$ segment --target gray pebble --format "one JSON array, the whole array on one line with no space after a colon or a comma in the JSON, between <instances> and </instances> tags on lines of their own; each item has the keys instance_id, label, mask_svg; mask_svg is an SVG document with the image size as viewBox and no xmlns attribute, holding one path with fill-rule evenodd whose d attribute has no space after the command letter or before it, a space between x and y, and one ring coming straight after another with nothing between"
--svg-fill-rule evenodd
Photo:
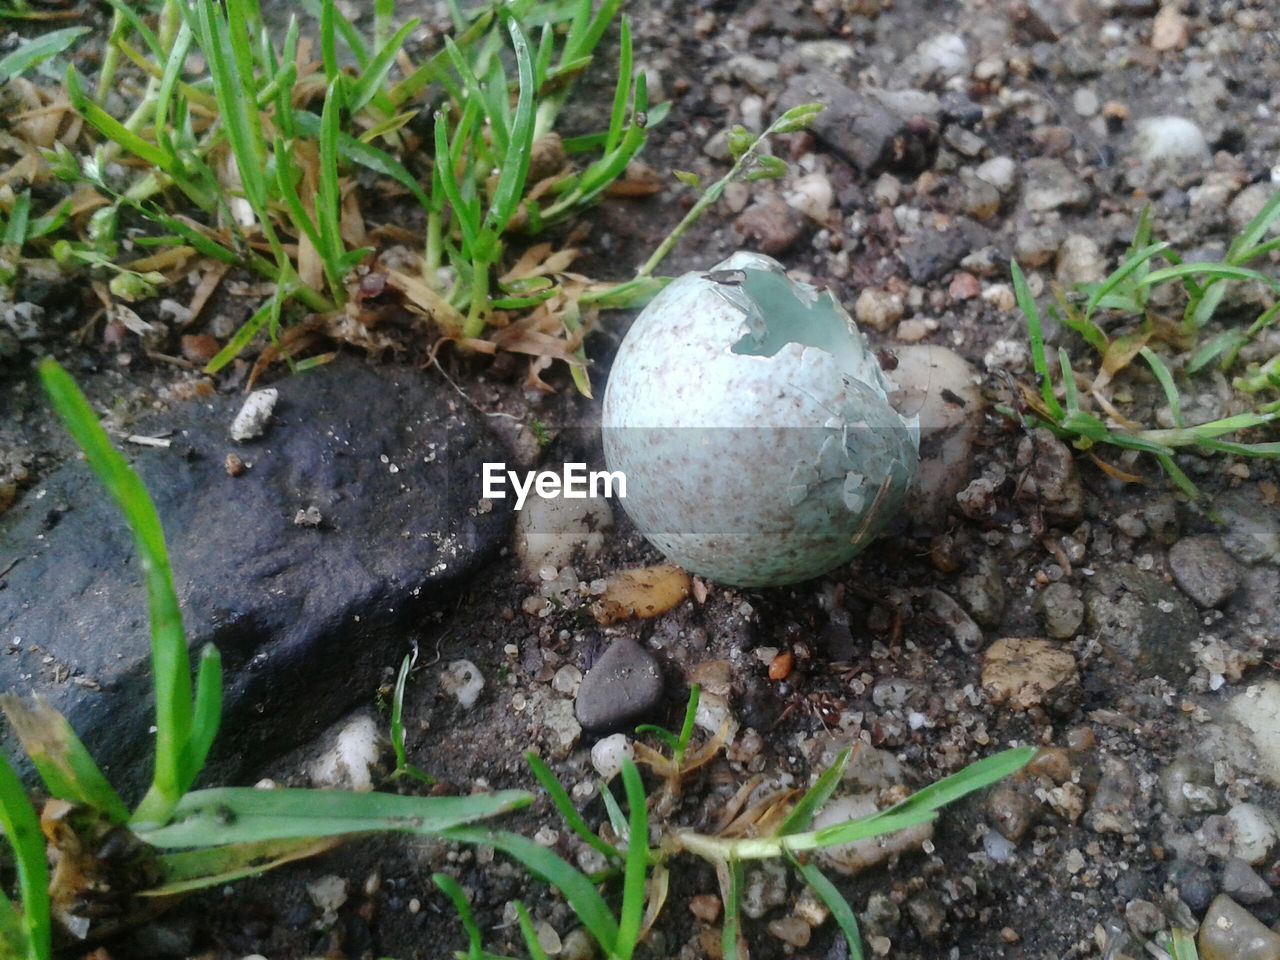
<instances>
[{"instance_id":1,"label":"gray pebble","mask_svg":"<svg viewBox=\"0 0 1280 960\"><path fill-rule=\"evenodd\" d=\"M662 674L655 659L635 641L629 638L623 638L614 642L583 677L576 699L576 716L583 729L599 732L618 729L655 708L661 701L664 688Z\"/></svg>"},{"instance_id":2,"label":"gray pebble","mask_svg":"<svg viewBox=\"0 0 1280 960\"><path fill-rule=\"evenodd\" d=\"M1178 586L1201 608L1218 607L1228 600L1240 586L1241 576L1239 565L1227 552L1216 537L1208 535L1180 539L1170 550L1168 557L1171 571Z\"/></svg>"}]
</instances>

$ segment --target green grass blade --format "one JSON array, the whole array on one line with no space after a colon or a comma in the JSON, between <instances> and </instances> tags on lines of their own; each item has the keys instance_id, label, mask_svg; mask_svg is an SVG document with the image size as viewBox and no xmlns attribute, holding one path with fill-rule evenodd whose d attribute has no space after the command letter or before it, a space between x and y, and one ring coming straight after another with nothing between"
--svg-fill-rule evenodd
<instances>
[{"instance_id":1,"label":"green grass blade","mask_svg":"<svg viewBox=\"0 0 1280 960\"><path fill-rule=\"evenodd\" d=\"M421 21L416 18L405 23L378 52L351 86L348 92L347 110L354 115L371 101L382 89L388 75L396 60L397 54L410 34L417 28Z\"/></svg>"},{"instance_id":2,"label":"green grass blade","mask_svg":"<svg viewBox=\"0 0 1280 960\"><path fill-rule=\"evenodd\" d=\"M1136 283L1139 287L1151 287L1172 280L1182 280L1199 276L1203 276L1213 279L1236 280L1249 280L1261 282L1273 289L1280 289L1280 283L1265 274L1255 270L1224 263L1194 262L1179 264L1151 272Z\"/></svg>"},{"instance_id":3,"label":"green grass blade","mask_svg":"<svg viewBox=\"0 0 1280 960\"><path fill-rule=\"evenodd\" d=\"M1181 428L1185 426L1182 414L1180 397L1171 373L1162 359L1148 347L1144 346L1139 352L1151 368L1165 394L1175 426Z\"/></svg>"},{"instance_id":4,"label":"green grass blade","mask_svg":"<svg viewBox=\"0 0 1280 960\"><path fill-rule=\"evenodd\" d=\"M470 960L480 960L485 954L481 932L475 920L464 890L453 877L443 873L432 874L432 880L438 888L448 896L454 906L468 938L469 948L466 957Z\"/></svg>"},{"instance_id":5,"label":"green grass blade","mask_svg":"<svg viewBox=\"0 0 1280 960\"><path fill-rule=\"evenodd\" d=\"M29 704L12 693L0 697L0 706L25 753L32 762L51 796L88 807L107 817L116 824L125 824L129 818L128 809L63 715L39 699Z\"/></svg>"},{"instance_id":6,"label":"green grass blade","mask_svg":"<svg viewBox=\"0 0 1280 960\"><path fill-rule=\"evenodd\" d=\"M517 900L515 904L519 926L525 943L530 955L530 960L550 960L538 939L537 934L527 910L523 903Z\"/></svg>"},{"instance_id":7,"label":"green grass blade","mask_svg":"<svg viewBox=\"0 0 1280 960\"><path fill-rule=\"evenodd\" d=\"M1064 395L1063 402L1068 416L1078 416L1081 412L1078 396L1078 392L1071 363L1066 348L1059 347L1058 352L1058 358L1061 371Z\"/></svg>"},{"instance_id":8,"label":"green grass blade","mask_svg":"<svg viewBox=\"0 0 1280 960\"><path fill-rule=\"evenodd\" d=\"M798 871L808 885L825 905L840 928L848 944L850 960L863 960L864 956L861 947L861 936L856 917L851 907L835 886L816 866L810 863L801 863L793 861Z\"/></svg>"},{"instance_id":9,"label":"green grass blade","mask_svg":"<svg viewBox=\"0 0 1280 960\"><path fill-rule=\"evenodd\" d=\"M601 799L606 811L612 829L617 837L624 841L628 840L630 827L628 819L623 812L620 806L607 785L601 785Z\"/></svg>"},{"instance_id":10,"label":"green grass blade","mask_svg":"<svg viewBox=\"0 0 1280 960\"><path fill-rule=\"evenodd\" d=\"M52 360L45 360L39 368L43 385L57 414L86 457L89 466L121 510L134 538L146 584L150 616L152 668L156 703L156 757L150 804L143 800L148 814L166 814L181 794L181 758L190 734L192 702L190 666L180 608L175 594L164 535L156 509L143 484L114 447L70 375Z\"/></svg>"},{"instance_id":11,"label":"green grass blade","mask_svg":"<svg viewBox=\"0 0 1280 960\"><path fill-rule=\"evenodd\" d=\"M1255 249L1274 223L1280 218L1280 191L1276 191L1228 248L1227 262L1237 264L1256 256Z\"/></svg>"},{"instance_id":12,"label":"green grass blade","mask_svg":"<svg viewBox=\"0 0 1280 960\"><path fill-rule=\"evenodd\" d=\"M95 103L83 89L78 75L72 66L65 75L65 85L71 107L105 137L146 162L176 179L181 177L182 173L175 158L163 149L149 142L130 130Z\"/></svg>"},{"instance_id":13,"label":"green grass blade","mask_svg":"<svg viewBox=\"0 0 1280 960\"><path fill-rule=\"evenodd\" d=\"M623 16L621 20L620 45L618 68L619 73L614 95L608 132L605 140L604 153L612 152L617 146L622 136L626 120L627 106L631 94L633 55L629 17Z\"/></svg>"},{"instance_id":14,"label":"green grass blade","mask_svg":"<svg viewBox=\"0 0 1280 960\"><path fill-rule=\"evenodd\" d=\"M338 150L343 159L360 165L380 175L388 177L407 189L425 210L431 207L431 200L412 175L397 161L387 153L340 131L338 138ZM296 114L297 127L301 133L314 139L320 136L321 119L309 111L301 111Z\"/></svg>"},{"instance_id":15,"label":"green grass blade","mask_svg":"<svg viewBox=\"0 0 1280 960\"><path fill-rule=\"evenodd\" d=\"M532 752L526 752L525 759L535 778L546 792L567 826L581 839L595 849L610 861L621 863L623 858L619 851L591 830L589 826L574 805L568 793L548 765Z\"/></svg>"},{"instance_id":16,"label":"green grass blade","mask_svg":"<svg viewBox=\"0 0 1280 960\"><path fill-rule=\"evenodd\" d=\"M448 60L448 54L442 50L427 60L388 92L388 100L394 109L398 109L430 83L443 81L447 72L445 65ZM493 9L487 9L463 31L452 38L458 47L464 51L474 44L486 34L496 14Z\"/></svg>"},{"instance_id":17,"label":"green grass blade","mask_svg":"<svg viewBox=\"0 0 1280 960\"><path fill-rule=\"evenodd\" d=\"M1167 241L1146 246L1131 253L1119 267L1094 289L1085 306L1084 315L1086 320L1091 319L1094 312L1105 297L1118 287L1170 246Z\"/></svg>"},{"instance_id":18,"label":"green grass blade","mask_svg":"<svg viewBox=\"0 0 1280 960\"><path fill-rule=\"evenodd\" d=\"M0 956L7 960L21 958L38 958L44 960L39 954L33 951L21 914L4 892L0 890Z\"/></svg>"},{"instance_id":19,"label":"green grass blade","mask_svg":"<svg viewBox=\"0 0 1280 960\"><path fill-rule=\"evenodd\" d=\"M201 651L197 671L191 731L183 756L183 789L188 791L195 782L203 768L219 730L223 703L221 655L216 648L207 644Z\"/></svg>"},{"instance_id":20,"label":"green grass blade","mask_svg":"<svg viewBox=\"0 0 1280 960\"><path fill-rule=\"evenodd\" d=\"M446 831L446 839L477 845L489 845L518 861L528 870L561 892L580 920L608 956L617 951L618 925L605 902L590 879L551 851L520 835L504 831L492 831L475 828L459 828Z\"/></svg>"},{"instance_id":21,"label":"green grass blade","mask_svg":"<svg viewBox=\"0 0 1280 960\"><path fill-rule=\"evenodd\" d=\"M1040 383L1042 398L1049 413L1057 420L1063 418L1063 410L1054 393L1047 360L1043 335L1038 309L1029 289L1023 273L1017 262L1013 261L1010 266L1016 301L1027 323L1028 332L1033 368Z\"/></svg>"},{"instance_id":22,"label":"green grass blade","mask_svg":"<svg viewBox=\"0 0 1280 960\"><path fill-rule=\"evenodd\" d=\"M90 27L71 27L53 31L23 42L13 51L0 59L0 84L6 83L47 60L63 52L80 37L89 32Z\"/></svg>"},{"instance_id":23,"label":"green grass blade","mask_svg":"<svg viewBox=\"0 0 1280 960\"><path fill-rule=\"evenodd\" d=\"M144 44L157 62L164 62L169 55L169 51L164 50L155 34L133 8L130 4L122 0L107 0L113 11L119 15L128 26L142 38Z\"/></svg>"},{"instance_id":24,"label":"green grass blade","mask_svg":"<svg viewBox=\"0 0 1280 960\"><path fill-rule=\"evenodd\" d=\"M534 133L535 117L533 65L527 38L517 22L513 19L507 23L516 58L519 89L517 104L510 131L508 146L485 225L486 231L496 236L504 229L517 209L526 185ZM497 259L496 251L482 251L481 256L491 262Z\"/></svg>"},{"instance_id":25,"label":"green grass blade","mask_svg":"<svg viewBox=\"0 0 1280 960\"><path fill-rule=\"evenodd\" d=\"M1198 372L1215 361L1219 357L1225 354L1230 354L1245 342L1245 332L1237 329L1229 329L1216 335L1196 349L1188 361L1186 368L1187 372L1193 374Z\"/></svg>"},{"instance_id":26,"label":"green grass blade","mask_svg":"<svg viewBox=\"0 0 1280 960\"><path fill-rule=\"evenodd\" d=\"M646 874L649 861L649 838L647 800L639 771L634 762L628 758L623 760L621 774L629 808L629 826L627 850L624 871L623 900L619 918L616 956L621 960L629 960L641 930L646 898Z\"/></svg>"},{"instance_id":27,"label":"green grass blade","mask_svg":"<svg viewBox=\"0 0 1280 960\"><path fill-rule=\"evenodd\" d=\"M247 788L219 788L192 792L183 797L166 825L137 831L145 841L163 849L185 848L290 839L331 837L374 832L394 832L436 837L449 829L526 806L532 798L521 790L463 797L415 797L390 794L296 789L259 790Z\"/></svg>"},{"instance_id":28,"label":"green grass blade","mask_svg":"<svg viewBox=\"0 0 1280 960\"><path fill-rule=\"evenodd\" d=\"M290 295L286 287L278 286L271 298L252 315L238 330L228 343L206 364L205 372L210 374L218 372L235 358L248 345L264 326L273 328L278 326L282 307L285 299Z\"/></svg>"},{"instance_id":29,"label":"green grass blade","mask_svg":"<svg viewBox=\"0 0 1280 960\"><path fill-rule=\"evenodd\" d=\"M1179 928L1174 928L1171 933L1172 960L1199 960L1199 955L1191 935Z\"/></svg>"},{"instance_id":30,"label":"green grass blade","mask_svg":"<svg viewBox=\"0 0 1280 960\"><path fill-rule=\"evenodd\" d=\"M726 866L728 882L724 895L724 918L721 943L723 960L737 960L740 934L740 905L743 882L743 872L741 862L735 858L731 858Z\"/></svg>"},{"instance_id":31,"label":"green grass blade","mask_svg":"<svg viewBox=\"0 0 1280 960\"><path fill-rule=\"evenodd\" d=\"M790 812L776 831L776 835L783 836L804 831L809 828L815 815L826 803L840 782L852 752L852 748L846 748L840 752L832 766L824 772Z\"/></svg>"},{"instance_id":32,"label":"green grass blade","mask_svg":"<svg viewBox=\"0 0 1280 960\"><path fill-rule=\"evenodd\" d=\"M344 243L341 236L341 199L338 178L338 136L344 86L336 79L328 87L322 110L319 141L319 170L316 203L317 228L321 244L317 249L324 261L326 274L334 297L341 299L344 294L341 286L343 274L339 262L344 250Z\"/></svg>"},{"instance_id":33,"label":"green grass blade","mask_svg":"<svg viewBox=\"0 0 1280 960\"><path fill-rule=\"evenodd\" d=\"M656 725L650 724L643 724L635 727L635 734L640 735L649 734L656 737L674 753L679 749L679 742L678 737L665 729Z\"/></svg>"},{"instance_id":34,"label":"green grass blade","mask_svg":"<svg viewBox=\"0 0 1280 960\"><path fill-rule=\"evenodd\" d=\"M0 826L14 853L22 911L21 922L25 930L28 960L49 960L51 949L51 929L48 868L46 860L45 844L36 812L30 801L20 780L6 758L0 756Z\"/></svg>"},{"instance_id":35,"label":"green grass blade","mask_svg":"<svg viewBox=\"0 0 1280 960\"><path fill-rule=\"evenodd\" d=\"M469 207L463 197L457 180L447 135L445 114L438 111L435 115L435 152L438 181L453 211L462 235L464 249L469 250L475 247L479 225L469 215Z\"/></svg>"},{"instance_id":36,"label":"green grass blade","mask_svg":"<svg viewBox=\"0 0 1280 960\"><path fill-rule=\"evenodd\" d=\"M1164 471L1175 485L1184 493L1193 500L1199 500L1201 496L1199 489L1174 461L1171 454L1156 454L1157 459Z\"/></svg>"},{"instance_id":37,"label":"green grass blade","mask_svg":"<svg viewBox=\"0 0 1280 960\"><path fill-rule=\"evenodd\" d=\"M678 766L682 763L684 754L690 742L695 727L697 710L700 699L700 685L692 683L681 729L677 738L673 759Z\"/></svg>"},{"instance_id":38,"label":"green grass blade","mask_svg":"<svg viewBox=\"0 0 1280 960\"><path fill-rule=\"evenodd\" d=\"M153 123L157 131L168 130L170 105L181 78L183 68L194 39L190 24L184 20L180 25L173 44L173 49L165 61L165 68L157 91L155 113Z\"/></svg>"},{"instance_id":39,"label":"green grass blade","mask_svg":"<svg viewBox=\"0 0 1280 960\"><path fill-rule=\"evenodd\" d=\"M30 213L31 198L29 189L15 196L11 206L9 219L5 226L3 237L0 241L0 245L15 250L19 250L27 239Z\"/></svg>"}]
</instances>

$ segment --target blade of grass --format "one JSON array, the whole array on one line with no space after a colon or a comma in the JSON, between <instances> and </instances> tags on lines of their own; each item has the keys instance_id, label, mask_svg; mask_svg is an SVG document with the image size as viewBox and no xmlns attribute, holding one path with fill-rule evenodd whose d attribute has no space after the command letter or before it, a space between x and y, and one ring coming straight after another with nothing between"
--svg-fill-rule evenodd
<instances>
[{"instance_id":1,"label":"blade of grass","mask_svg":"<svg viewBox=\"0 0 1280 960\"><path fill-rule=\"evenodd\" d=\"M775 835L783 836L804 831L810 827L814 816L826 803L840 782L852 752L852 748L846 748L840 752L832 766L825 771L805 794L779 826Z\"/></svg>"},{"instance_id":2,"label":"blade of grass","mask_svg":"<svg viewBox=\"0 0 1280 960\"><path fill-rule=\"evenodd\" d=\"M541 945L529 914L523 903L517 900L515 905L518 921L523 938L530 955L530 960L549 960L548 955Z\"/></svg>"},{"instance_id":3,"label":"blade of grass","mask_svg":"<svg viewBox=\"0 0 1280 960\"><path fill-rule=\"evenodd\" d=\"M535 778L546 792L567 826L580 838L599 852L608 860L620 863L624 860L621 853L592 830L573 804L569 795L548 765L532 752L525 752L525 759Z\"/></svg>"},{"instance_id":4,"label":"blade of grass","mask_svg":"<svg viewBox=\"0 0 1280 960\"><path fill-rule=\"evenodd\" d=\"M182 772L184 789L189 789L195 782L204 766L220 726L223 700L221 655L213 645L206 644L201 651L198 665L191 731L182 756Z\"/></svg>"},{"instance_id":5,"label":"blade of grass","mask_svg":"<svg viewBox=\"0 0 1280 960\"><path fill-rule=\"evenodd\" d=\"M146 584L151 627L151 653L156 706L156 751L153 783L135 815L161 819L172 809L185 789L181 759L192 729L192 703L190 666L180 608L174 590L163 530L152 501L143 484L112 445L94 413L70 376L53 360L45 360L39 367L41 379L55 411L85 456L93 472L120 509L134 538Z\"/></svg>"},{"instance_id":6,"label":"blade of grass","mask_svg":"<svg viewBox=\"0 0 1280 960\"><path fill-rule=\"evenodd\" d=\"M0 706L25 753L32 762L51 796L87 807L105 816L119 826L129 820L128 809L63 715L39 699L29 704L12 693L0 697Z\"/></svg>"},{"instance_id":7,"label":"blade of grass","mask_svg":"<svg viewBox=\"0 0 1280 960\"><path fill-rule=\"evenodd\" d=\"M723 960L737 960L740 935L740 902L743 883L743 873L740 860L731 857L723 867L725 875L722 879L724 899L724 917L721 946Z\"/></svg>"},{"instance_id":8,"label":"blade of grass","mask_svg":"<svg viewBox=\"0 0 1280 960\"><path fill-rule=\"evenodd\" d=\"M628 758L623 760L621 774L629 808L629 832L624 871L623 900L619 916L616 956L621 960L629 960L640 934L646 900L645 881L649 858L648 842L649 838L647 800L639 771L634 762Z\"/></svg>"},{"instance_id":9,"label":"blade of grass","mask_svg":"<svg viewBox=\"0 0 1280 960\"><path fill-rule=\"evenodd\" d=\"M340 838L303 838L254 842L161 854L156 860L162 876L160 884L137 894L144 897L169 897L222 885L249 877L257 876L290 862L315 856L334 848L340 843Z\"/></svg>"},{"instance_id":10,"label":"blade of grass","mask_svg":"<svg viewBox=\"0 0 1280 960\"><path fill-rule=\"evenodd\" d=\"M1151 368L1165 394L1175 426L1181 428L1185 426L1182 414L1180 397L1170 371L1162 359L1148 347L1144 346L1139 352Z\"/></svg>"},{"instance_id":11,"label":"blade of grass","mask_svg":"<svg viewBox=\"0 0 1280 960\"><path fill-rule=\"evenodd\" d=\"M551 851L520 835L504 831L493 831L470 827L448 830L445 835L447 839L475 845L489 845L518 861L532 873L553 886L562 893L580 920L607 955L613 955L618 947L618 925L605 902L590 879Z\"/></svg>"},{"instance_id":12,"label":"blade of grass","mask_svg":"<svg viewBox=\"0 0 1280 960\"><path fill-rule=\"evenodd\" d=\"M861 936L856 917L851 907L831 881L813 864L793 861L796 868L808 885L825 905L837 923L847 942L850 960L863 960L864 956L861 947Z\"/></svg>"},{"instance_id":13,"label":"blade of grass","mask_svg":"<svg viewBox=\"0 0 1280 960\"><path fill-rule=\"evenodd\" d=\"M79 38L90 31L90 27L70 27L53 31L23 42L14 50L0 59L0 84L6 83L51 58L63 52Z\"/></svg>"},{"instance_id":14,"label":"blade of grass","mask_svg":"<svg viewBox=\"0 0 1280 960\"><path fill-rule=\"evenodd\" d=\"M468 960L481 960L485 955L481 932L475 920L465 893L461 886L449 875L442 873L432 874L432 880L439 889L447 895L453 904L468 937L469 949L467 954Z\"/></svg>"},{"instance_id":15,"label":"blade of grass","mask_svg":"<svg viewBox=\"0 0 1280 960\"><path fill-rule=\"evenodd\" d=\"M417 797L388 794L296 789L218 788L191 792L181 799L167 825L136 831L147 843L166 849L291 839L331 837L372 832L395 832L435 837L455 827L526 806L532 798L521 790L463 797Z\"/></svg>"},{"instance_id":16,"label":"blade of grass","mask_svg":"<svg viewBox=\"0 0 1280 960\"><path fill-rule=\"evenodd\" d=\"M1042 398L1046 408L1053 417L1060 420L1063 415L1063 410L1054 393L1049 371L1039 313L1022 271L1017 262L1013 261L1010 266L1017 305L1023 314L1027 324L1033 368L1040 383Z\"/></svg>"},{"instance_id":17,"label":"blade of grass","mask_svg":"<svg viewBox=\"0 0 1280 960\"><path fill-rule=\"evenodd\" d=\"M26 936L28 960L48 960L51 952L51 929L48 867L46 862L45 845L36 812L27 796L23 785L6 758L0 755L0 826L13 851L17 869L19 894L22 906L21 923Z\"/></svg>"},{"instance_id":18,"label":"blade of grass","mask_svg":"<svg viewBox=\"0 0 1280 960\"><path fill-rule=\"evenodd\" d=\"M382 91L387 77L396 60L397 55L408 37L422 22L416 17L406 23L381 47L348 90L347 110L352 114L357 113Z\"/></svg>"}]
</instances>

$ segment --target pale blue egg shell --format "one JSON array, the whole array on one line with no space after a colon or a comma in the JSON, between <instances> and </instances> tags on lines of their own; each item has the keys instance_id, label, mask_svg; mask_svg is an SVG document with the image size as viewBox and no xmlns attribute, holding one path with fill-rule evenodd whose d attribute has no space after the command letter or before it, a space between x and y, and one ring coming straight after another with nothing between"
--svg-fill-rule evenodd
<instances>
[{"instance_id":1,"label":"pale blue egg shell","mask_svg":"<svg viewBox=\"0 0 1280 960\"><path fill-rule=\"evenodd\" d=\"M886 396L892 388L843 308L809 286L762 277L751 282L758 290L768 284L768 311L757 309L766 300L746 297L733 271L767 271L781 276L782 265L760 254L738 253L706 273L689 273L675 280L640 313L618 350L606 388L601 419L607 468L625 473L628 493L622 504L639 530L669 558L691 572L725 584L766 587L808 580L845 563L867 546L901 506L917 462L918 429L894 410ZM789 341L794 316L816 307L825 348ZM773 356L748 355L733 349L756 349L757 338L787 330Z\"/></svg>"}]
</instances>

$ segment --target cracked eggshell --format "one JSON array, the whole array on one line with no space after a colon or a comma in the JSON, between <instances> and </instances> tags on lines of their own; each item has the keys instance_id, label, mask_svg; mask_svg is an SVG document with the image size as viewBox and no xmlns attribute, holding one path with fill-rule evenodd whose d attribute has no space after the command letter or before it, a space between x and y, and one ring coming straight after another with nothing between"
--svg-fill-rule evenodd
<instances>
[{"instance_id":1,"label":"cracked eggshell","mask_svg":"<svg viewBox=\"0 0 1280 960\"><path fill-rule=\"evenodd\" d=\"M642 533L672 560L694 573L735 586L766 586L800 582L843 564L865 547L901 506L917 463L918 433L915 422L898 414L887 399L892 387L851 320L830 294L790 280L779 263L760 254L736 253L707 273L689 273L675 280L641 312L618 350L605 392L602 421L606 465L626 475L625 510Z\"/></svg>"}]
</instances>

